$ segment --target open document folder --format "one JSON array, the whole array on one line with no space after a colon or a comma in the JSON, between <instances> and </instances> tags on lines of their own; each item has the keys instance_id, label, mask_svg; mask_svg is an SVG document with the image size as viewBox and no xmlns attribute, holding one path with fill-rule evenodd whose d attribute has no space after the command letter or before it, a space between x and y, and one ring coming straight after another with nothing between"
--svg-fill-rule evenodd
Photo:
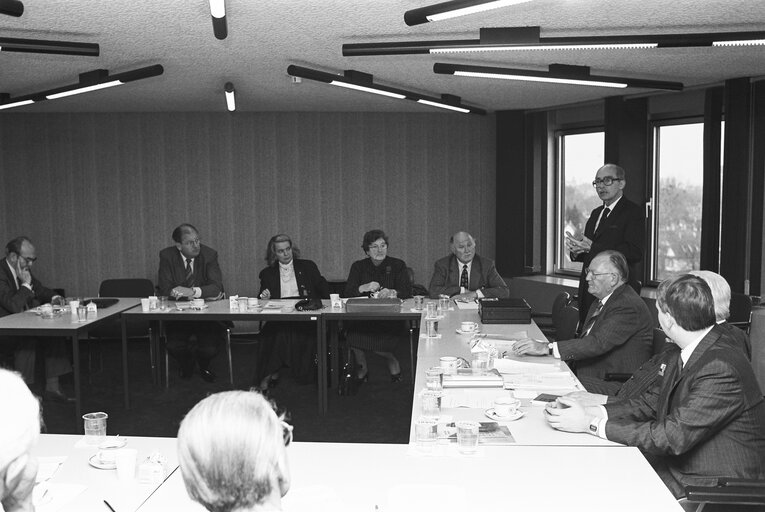
<instances>
[{"instance_id":1,"label":"open document folder","mask_svg":"<svg viewBox=\"0 0 765 512\"><path fill-rule=\"evenodd\" d=\"M533 363L508 359L495 359L493 368L503 375L505 388L520 390L555 391L565 392L579 390L580 386L575 377L565 368L561 368L557 365L546 363Z\"/></svg>"}]
</instances>

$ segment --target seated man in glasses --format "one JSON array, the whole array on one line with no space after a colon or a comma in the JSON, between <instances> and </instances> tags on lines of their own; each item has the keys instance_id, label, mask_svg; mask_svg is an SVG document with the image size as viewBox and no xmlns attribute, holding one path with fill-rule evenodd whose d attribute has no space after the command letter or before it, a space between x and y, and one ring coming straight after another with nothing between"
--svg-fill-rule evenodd
<instances>
[{"instance_id":1,"label":"seated man in glasses","mask_svg":"<svg viewBox=\"0 0 765 512\"><path fill-rule=\"evenodd\" d=\"M0 317L22 312L46 303L59 303L63 299L46 287L32 275L31 270L37 259L35 247L28 237L20 236L8 242L6 246L6 257L0 264ZM65 340L57 338L47 338L41 341L33 337L5 337L15 347L14 358L14 366L29 386L35 382L35 369L37 346L41 344L45 360L45 373L46 379L44 399L70 403L73 399L64 394L60 386L59 377L72 371Z\"/></svg>"},{"instance_id":2,"label":"seated man in glasses","mask_svg":"<svg viewBox=\"0 0 765 512\"><path fill-rule=\"evenodd\" d=\"M581 331L580 337L551 343L528 339L516 342L512 350L517 354L547 355L552 354L571 365L577 376L586 389L592 393L613 394L621 386L621 382L608 382L604 380L606 373L633 373L651 357L653 348L653 319L644 301L627 283L628 268L626 259L620 252L610 250L601 252L593 259L590 267L585 269L589 291L598 299L591 307Z\"/></svg>"},{"instance_id":3,"label":"seated man in glasses","mask_svg":"<svg viewBox=\"0 0 765 512\"><path fill-rule=\"evenodd\" d=\"M627 260L629 270L627 282L639 293L638 272L637 264L643 260L644 246L644 209L622 195L626 184L626 173L622 167L612 164L606 164L597 171L595 179L592 183L603 205L593 210L585 226L584 233L575 236L567 232L565 242L572 261L583 262L583 269L591 265L591 261L596 255L605 250L615 250L621 252ZM579 299L580 327L584 325L585 317L591 304L597 300L588 291L586 275L583 271L580 277L578 295Z\"/></svg>"},{"instance_id":4,"label":"seated man in glasses","mask_svg":"<svg viewBox=\"0 0 765 512\"><path fill-rule=\"evenodd\" d=\"M160 261L158 277L159 294L181 301L186 301L198 298L210 300L216 300L223 297L223 280L216 250L202 244L197 229L189 224L181 224L172 232L172 238L175 244L160 251ZM220 322L188 322L177 321L166 323L167 351L180 363L180 376L185 379L191 378L196 363L199 367L201 377L207 382L214 382L216 377L210 368L210 363L217 353L218 348L225 338L225 328Z\"/></svg>"},{"instance_id":5,"label":"seated man in glasses","mask_svg":"<svg viewBox=\"0 0 765 512\"><path fill-rule=\"evenodd\" d=\"M229 391L211 395L194 406L181 423L178 435L178 459L185 486L190 497L211 511L242 511L281 510L281 499L289 490L290 480L286 449L292 437L292 427L283 422L274 411L272 406L260 393L243 391Z\"/></svg>"}]
</instances>

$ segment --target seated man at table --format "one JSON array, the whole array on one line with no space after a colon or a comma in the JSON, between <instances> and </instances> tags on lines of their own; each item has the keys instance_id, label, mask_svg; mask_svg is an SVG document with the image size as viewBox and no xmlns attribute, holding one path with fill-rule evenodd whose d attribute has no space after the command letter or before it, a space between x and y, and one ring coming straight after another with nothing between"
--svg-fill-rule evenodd
<instances>
[{"instance_id":1,"label":"seated man at table","mask_svg":"<svg viewBox=\"0 0 765 512\"><path fill-rule=\"evenodd\" d=\"M606 373L633 373L652 356L653 319L644 301L627 283L628 269L626 258L617 251L603 251L595 257L586 273L590 293L600 299L590 307L581 337L551 343L528 339L516 342L512 350L517 354L545 355L552 354L564 361L573 363L575 373L587 390L594 393L613 394L622 384L618 382L608 382L604 380Z\"/></svg>"},{"instance_id":2,"label":"seated man at table","mask_svg":"<svg viewBox=\"0 0 765 512\"><path fill-rule=\"evenodd\" d=\"M638 369L612 396L581 391L570 393L566 395L576 399L581 403L588 405L600 405L638 397L647 392L658 394L665 368L672 358L676 357L676 353L680 349L667 338L664 349L655 355ZM727 330L734 342L746 355L747 359L751 360L751 347L748 335L741 329L727 323L727 319L730 313L731 290L727 281L720 275L710 271L691 271L690 274L700 277L709 285L713 298L716 321L718 325Z\"/></svg>"},{"instance_id":3,"label":"seated man at table","mask_svg":"<svg viewBox=\"0 0 765 512\"><path fill-rule=\"evenodd\" d=\"M436 261L433 275L430 282L429 293L431 298L437 298L441 295L447 295L456 300L472 301L482 297L499 298L505 298L509 296L509 288L497 271L493 260L477 255L475 250L476 244L472 236L466 232L458 232L450 238L451 250L452 254Z\"/></svg>"},{"instance_id":4,"label":"seated man at table","mask_svg":"<svg viewBox=\"0 0 765 512\"><path fill-rule=\"evenodd\" d=\"M172 238L175 244L160 251L160 261L158 277L158 288L161 295L170 296L178 301L199 298L210 300L216 300L223 297L222 273L218 263L217 252L208 246L202 245L196 228L189 224L181 224L172 232ZM216 377L209 366L225 336L225 328L220 322L183 322L175 321L166 323L167 350L180 364L180 376L185 379L191 378L196 360L202 377L207 382L214 382Z\"/></svg>"},{"instance_id":5,"label":"seated man at table","mask_svg":"<svg viewBox=\"0 0 765 512\"><path fill-rule=\"evenodd\" d=\"M189 496L209 510L219 512L269 510L281 510L281 499L289 490L290 478L286 449L292 438L292 427L277 416L271 404L260 393L243 391L228 391L211 395L194 406L181 423L178 435L178 459L185 486Z\"/></svg>"},{"instance_id":6,"label":"seated man at table","mask_svg":"<svg viewBox=\"0 0 765 512\"><path fill-rule=\"evenodd\" d=\"M37 472L37 460L31 454L32 449L36 445L40 430L40 405L18 374L0 368L0 410L5 411L5 417L0 423L0 509L9 512L20 512L34 510L32 498Z\"/></svg>"},{"instance_id":7,"label":"seated man at table","mask_svg":"<svg viewBox=\"0 0 765 512\"><path fill-rule=\"evenodd\" d=\"M572 432L586 432L620 443L639 448L674 495L684 497L684 487L689 485L714 486L718 477L765 479L765 402L749 361L724 327L715 324L714 304L709 286L697 276L684 275L664 282L658 288L657 308L659 321L663 329L680 350L666 367L659 395L645 394L638 398L604 406L584 407L572 398L562 397L546 409L547 421L556 429Z\"/></svg>"},{"instance_id":8,"label":"seated man at table","mask_svg":"<svg viewBox=\"0 0 765 512\"><path fill-rule=\"evenodd\" d=\"M6 258L0 264L0 317L22 312L45 303L58 303L62 298L46 287L32 275L31 270L37 259L35 248L28 237L20 236L8 242L6 246ZM59 377L72 371L72 367L67 352L65 340L55 338L47 338L41 341L32 337L4 337L15 347L14 356L14 367L29 385L34 384L36 355L38 341L42 346L45 362L46 381L44 399L68 402L73 400L63 393L60 386Z\"/></svg>"}]
</instances>

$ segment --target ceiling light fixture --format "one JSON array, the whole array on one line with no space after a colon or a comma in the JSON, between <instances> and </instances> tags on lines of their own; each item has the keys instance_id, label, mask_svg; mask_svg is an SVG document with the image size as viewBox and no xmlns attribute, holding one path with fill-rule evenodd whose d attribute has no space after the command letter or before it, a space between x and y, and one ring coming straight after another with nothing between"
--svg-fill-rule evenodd
<instances>
[{"instance_id":1,"label":"ceiling light fixture","mask_svg":"<svg viewBox=\"0 0 765 512\"><path fill-rule=\"evenodd\" d=\"M12 98L8 95L0 95L0 109L6 109L46 100L56 99L120 85L134 81L161 75L164 71L163 67L159 64L113 75L109 75L107 70L100 69L80 74L78 83L46 91L28 94Z\"/></svg>"},{"instance_id":2,"label":"ceiling light fixture","mask_svg":"<svg viewBox=\"0 0 765 512\"><path fill-rule=\"evenodd\" d=\"M765 44L765 31L678 34L598 36L541 37L539 27L480 28L479 39L361 43L343 44L342 49L343 56L361 56L493 51L530 50L603 49L634 49L645 48L650 49L692 47L709 47L713 46Z\"/></svg>"},{"instance_id":3,"label":"ceiling light fixture","mask_svg":"<svg viewBox=\"0 0 765 512\"><path fill-rule=\"evenodd\" d=\"M411 10L405 12L404 17L405 22L408 26L412 26L429 22L442 20L476 13L516 4L524 3L531 0L453 0Z\"/></svg>"},{"instance_id":4,"label":"ceiling light fixture","mask_svg":"<svg viewBox=\"0 0 765 512\"><path fill-rule=\"evenodd\" d=\"M227 24L226 15L225 0L209 0L213 28L215 37L220 40L227 38Z\"/></svg>"},{"instance_id":5,"label":"ceiling light fixture","mask_svg":"<svg viewBox=\"0 0 765 512\"><path fill-rule=\"evenodd\" d=\"M95 43L89 43L62 41L56 41L29 39L8 38L0 37L0 49L5 52L37 53L48 54L56 54L86 56L98 56L100 53L99 45Z\"/></svg>"},{"instance_id":6,"label":"ceiling light fixture","mask_svg":"<svg viewBox=\"0 0 765 512\"><path fill-rule=\"evenodd\" d=\"M228 112L234 112L236 109L235 90L233 85L231 82L227 82L224 87L225 93L225 98Z\"/></svg>"},{"instance_id":7,"label":"ceiling light fixture","mask_svg":"<svg viewBox=\"0 0 765 512\"><path fill-rule=\"evenodd\" d=\"M0 14L10 15L11 16L18 17L22 16L24 10L24 6L22 2L17 0L0 0Z\"/></svg>"},{"instance_id":8,"label":"ceiling light fixture","mask_svg":"<svg viewBox=\"0 0 765 512\"><path fill-rule=\"evenodd\" d=\"M591 75L589 67L558 64L551 64L547 71L543 71L476 66L435 63L433 69L436 74L450 74L458 76L555 83L604 87L623 88L630 87L673 90L683 90L683 84L678 82L657 81L629 78Z\"/></svg>"},{"instance_id":9,"label":"ceiling light fixture","mask_svg":"<svg viewBox=\"0 0 765 512\"><path fill-rule=\"evenodd\" d=\"M341 87L398 99L410 100L433 106L437 106L466 113L485 115L487 111L474 107L463 105L459 97L451 95L443 95L440 99L401 89L375 84L372 75L354 70L345 70L343 76L294 65L290 65L286 71L290 76L303 78Z\"/></svg>"}]
</instances>

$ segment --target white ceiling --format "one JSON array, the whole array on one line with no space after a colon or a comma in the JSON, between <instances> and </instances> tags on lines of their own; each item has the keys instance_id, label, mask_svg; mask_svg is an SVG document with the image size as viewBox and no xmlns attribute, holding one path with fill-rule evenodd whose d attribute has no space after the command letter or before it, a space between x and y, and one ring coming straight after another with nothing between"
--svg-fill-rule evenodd
<instances>
[{"instance_id":1,"label":"white ceiling","mask_svg":"<svg viewBox=\"0 0 765 512\"><path fill-rule=\"evenodd\" d=\"M292 84L286 73L287 65L295 64L338 74L347 68L373 74L377 83L437 96L446 93L462 96L463 102L489 110L528 109L581 102L616 94L613 89L567 85L541 84L435 75L431 66L436 62L545 69L551 62L590 66L594 74L683 82L688 87L717 83L729 78L765 76L765 47L691 48L686 49L495 52L486 54L343 57L340 50L343 43L448 39L477 39L480 27L541 26L542 36L701 32L748 30L765 30L765 0L540 0L450 20L409 27L403 21L404 12L439 0L227 0L228 38L221 41L214 38L208 0L22 0L26 10L21 18L0 15L0 36L100 43L100 57L82 57L0 52L0 89L13 97L76 83L79 73L101 68L115 74L158 63L164 66L165 74L119 87L13 109L5 112L220 111L225 111L224 82L234 82L239 111L328 111L431 112L440 110L407 101L393 100L304 80L302 84ZM630 89L631 93L651 92L644 89Z\"/></svg>"}]
</instances>

